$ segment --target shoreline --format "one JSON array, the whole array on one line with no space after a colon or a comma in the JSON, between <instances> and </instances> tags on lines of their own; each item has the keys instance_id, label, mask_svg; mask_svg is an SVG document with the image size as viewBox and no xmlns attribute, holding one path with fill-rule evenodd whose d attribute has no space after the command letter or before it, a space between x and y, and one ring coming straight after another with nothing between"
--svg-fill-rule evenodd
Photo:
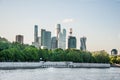
<instances>
[{"instance_id":1,"label":"shoreline","mask_svg":"<svg viewBox=\"0 0 120 80\"><path fill-rule=\"evenodd\" d=\"M43 68L51 68L49 67L58 68L109 68L112 66L110 64L100 63L80 63L66 62L46 62L42 61L40 62L0 62L0 69L3 70L18 69L28 69Z\"/></svg>"}]
</instances>

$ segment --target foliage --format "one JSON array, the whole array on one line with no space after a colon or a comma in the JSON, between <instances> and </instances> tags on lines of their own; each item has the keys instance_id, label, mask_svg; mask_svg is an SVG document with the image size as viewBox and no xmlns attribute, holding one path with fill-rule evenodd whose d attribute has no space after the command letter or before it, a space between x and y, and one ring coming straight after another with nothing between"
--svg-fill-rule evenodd
<instances>
[{"instance_id":1,"label":"foliage","mask_svg":"<svg viewBox=\"0 0 120 80\"><path fill-rule=\"evenodd\" d=\"M111 57L109 57L108 53L104 51L99 51L93 52L83 51L75 49L68 49L64 50L59 48L59 49L52 50L44 49L38 49L33 46L22 44L14 42L12 43L6 42L2 41L4 42L0 42L0 62L5 62L6 60L6 62L10 61L15 62L26 62L24 61L30 62L43 60L44 61L70 61L84 63L110 63L108 62L115 63L120 63L120 57L115 57L117 58Z\"/></svg>"}]
</instances>

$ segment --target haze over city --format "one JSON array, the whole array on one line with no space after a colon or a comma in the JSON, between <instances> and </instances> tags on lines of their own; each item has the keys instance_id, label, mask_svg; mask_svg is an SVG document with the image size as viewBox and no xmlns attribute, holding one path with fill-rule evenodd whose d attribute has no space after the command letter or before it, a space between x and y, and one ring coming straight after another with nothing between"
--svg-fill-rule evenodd
<instances>
[{"instance_id":1,"label":"haze over city","mask_svg":"<svg viewBox=\"0 0 120 80\"><path fill-rule=\"evenodd\" d=\"M7 38L10 42L15 41L15 35L19 34L24 35L24 43L29 44L31 44L34 40L34 25L38 24L39 30L39 34L40 36L40 31L41 29L45 29L52 32L52 36L55 36L55 25L57 24L61 24L61 29L65 28L67 31L67 35L69 35L69 28L73 28L73 35L76 36L77 40L77 47L79 50L80 46L80 37L84 37L83 36L87 37L86 46L87 44L87 50L92 51L101 50L105 50L110 53L110 51L114 48L120 51L120 25L120 0L0 0L0 36Z\"/></svg>"}]
</instances>

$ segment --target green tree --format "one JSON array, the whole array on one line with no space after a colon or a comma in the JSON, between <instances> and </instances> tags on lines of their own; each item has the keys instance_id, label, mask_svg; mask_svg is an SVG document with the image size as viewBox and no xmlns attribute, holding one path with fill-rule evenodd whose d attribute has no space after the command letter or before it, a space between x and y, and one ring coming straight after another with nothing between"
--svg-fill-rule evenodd
<instances>
[{"instance_id":1,"label":"green tree","mask_svg":"<svg viewBox=\"0 0 120 80\"><path fill-rule=\"evenodd\" d=\"M25 61L39 61L38 49L34 47L30 46L28 47L27 47L23 50Z\"/></svg>"}]
</instances>

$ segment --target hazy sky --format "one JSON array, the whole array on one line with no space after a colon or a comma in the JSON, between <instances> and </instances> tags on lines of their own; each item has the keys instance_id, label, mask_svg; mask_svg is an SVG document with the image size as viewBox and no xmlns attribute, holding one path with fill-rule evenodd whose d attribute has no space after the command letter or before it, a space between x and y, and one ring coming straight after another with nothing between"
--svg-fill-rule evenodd
<instances>
[{"instance_id":1,"label":"hazy sky","mask_svg":"<svg viewBox=\"0 0 120 80\"><path fill-rule=\"evenodd\" d=\"M15 41L15 35L19 34L24 35L24 43L28 43L31 44L34 38L33 34L34 29L34 25L37 24L39 27L39 32L40 34L40 29L43 28L52 32L52 36L54 36L55 32L55 24L60 23L62 27L63 28L67 29L67 33L69 33L69 28L73 28L73 36L74 34L77 38L77 48L81 47L80 46L80 37L85 36L87 37L87 50L94 51L99 50L103 50L103 49L109 52L114 48L118 49L120 52L120 0L0 0L0 36L7 38L10 41Z\"/></svg>"}]
</instances>

